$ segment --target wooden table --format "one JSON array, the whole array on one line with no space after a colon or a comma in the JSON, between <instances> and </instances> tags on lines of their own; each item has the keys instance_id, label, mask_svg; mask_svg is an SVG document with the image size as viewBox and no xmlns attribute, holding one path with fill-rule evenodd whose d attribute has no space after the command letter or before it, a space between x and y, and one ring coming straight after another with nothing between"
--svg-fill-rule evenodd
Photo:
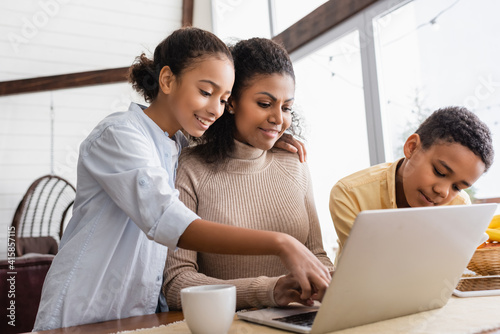
<instances>
[{"instance_id":1,"label":"wooden table","mask_svg":"<svg viewBox=\"0 0 500 334\"><path fill-rule=\"evenodd\" d=\"M32 332L28 332L31 334L35 333L44 334L85 334L89 333L96 334L102 334L113 333L121 331L155 327L162 325L166 325L174 322L183 320L184 318L182 312L176 311L166 312L128 318L103 322L70 327L44 331Z\"/></svg>"},{"instance_id":2,"label":"wooden table","mask_svg":"<svg viewBox=\"0 0 500 334\"><path fill-rule=\"evenodd\" d=\"M170 324L184 319L182 312L173 311L171 312L167 312L141 316L132 317L128 318L103 322L70 327L44 331L32 332L28 332L31 334L84 334L90 333L95 334L103 334L114 333L120 331L157 327L157 326ZM476 332L476 334L500 334L500 327L492 330Z\"/></svg>"}]
</instances>

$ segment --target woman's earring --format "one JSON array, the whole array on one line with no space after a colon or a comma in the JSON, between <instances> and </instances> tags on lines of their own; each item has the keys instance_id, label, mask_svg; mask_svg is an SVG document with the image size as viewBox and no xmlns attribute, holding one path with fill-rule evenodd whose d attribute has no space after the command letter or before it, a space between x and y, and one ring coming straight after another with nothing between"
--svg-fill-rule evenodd
<instances>
[{"instance_id":1,"label":"woman's earring","mask_svg":"<svg viewBox=\"0 0 500 334\"><path fill-rule=\"evenodd\" d=\"M234 110L230 109L227 111L231 114L234 114Z\"/></svg>"}]
</instances>

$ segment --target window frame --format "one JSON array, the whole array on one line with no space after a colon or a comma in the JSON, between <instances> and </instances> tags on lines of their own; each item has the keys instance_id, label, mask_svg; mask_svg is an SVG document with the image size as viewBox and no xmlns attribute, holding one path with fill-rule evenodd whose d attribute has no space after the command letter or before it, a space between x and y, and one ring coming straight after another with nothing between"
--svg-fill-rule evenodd
<instances>
[{"instance_id":1,"label":"window frame","mask_svg":"<svg viewBox=\"0 0 500 334\"><path fill-rule=\"evenodd\" d=\"M326 32L317 37L290 53L291 61L296 61L314 52L324 46L355 30L358 30L361 59L365 105L368 143L370 159L370 164L373 165L385 162L387 161L388 144L384 138L384 131L386 128L380 102L380 94L377 69L377 58L375 49L374 30L373 22L375 18L386 13L394 10L410 2L412 0L380 0L333 27Z\"/></svg>"}]
</instances>

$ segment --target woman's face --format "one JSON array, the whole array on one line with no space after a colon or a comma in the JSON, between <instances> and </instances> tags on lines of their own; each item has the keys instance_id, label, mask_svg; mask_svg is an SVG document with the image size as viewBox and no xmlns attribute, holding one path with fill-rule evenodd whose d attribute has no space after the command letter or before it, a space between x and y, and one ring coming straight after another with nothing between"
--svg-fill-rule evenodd
<instances>
[{"instance_id":1,"label":"woman's face","mask_svg":"<svg viewBox=\"0 0 500 334\"><path fill-rule=\"evenodd\" d=\"M237 99L232 99L229 107L234 113L236 129L234 139L263 150L267 150L273 147L275 143L282 135L285 130L290 126L292 118L291 111L294 100L295 82L288 74L273 74L271 75L258 75L252 79L249 85L242 90L241 96Z\"/></svg>"},{"instance_id":2,"label":"woman's face","mask_svg":"<svg viewBox=\"0 0 500 334\"><path fill-rule=\"evenodd\" d=\"M222 114L231 91L234 80L234 67L232 62L226 57L207 57L194 65L192 68L186 70L180 77L176 77L172 89L169 93L169 98L175 119L178 123L180 129L184 129L186 132L195 137L201 136Z\"/></svg>"}]
</instances>

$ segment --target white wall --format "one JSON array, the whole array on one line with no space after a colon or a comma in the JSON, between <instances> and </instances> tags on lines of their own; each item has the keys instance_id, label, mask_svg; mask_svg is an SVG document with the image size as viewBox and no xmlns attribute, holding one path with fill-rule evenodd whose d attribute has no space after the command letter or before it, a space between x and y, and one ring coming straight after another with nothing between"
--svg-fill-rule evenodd
<instances>
[{"instance_id":1,"label":"white wall","mask_svg":"<svg viewBox=\"0 0 500 334\"><path fill-rule=\"evenodd\" d=\"M126 66L130 65L134 57L144 50L153 51L155 46L173 30L181 26L182 0L161 1L157 0L108 0L104 1L92 0L24 0L22 1L0 1L0 76L0 81L93 70Z\"/></svg>"},{"instance_id":2,"label":"white wall","mask_svg":"<svg viewBox=\"0 0 500 334\"><path fill-rule=\"evenodd\" d=\"M11 223L16 207L32 181L43 175L52 173L51 168L55 174L65 178L76 187L76 167L79 145L101 119L113 112L126 110L130 101L143 102L127 83L116 84L29 94L0 97L1 110L0 115L0 258L6 258L6 242L7 228ZM54 141L51 145L51 124L53 118ZM51 99L53 103L53 116L51 116Z\"/></svg>"},{"instance_id":3,"label":"white wall","mask_svg":"<svg viewBox=\"0 0 500 334\"><path fill-rule=\"evenodd\" d=\"M150 55L158 43L174 30L181 26L182 0L161 1L157 0L109 0L105 1L89 0L28 0L24 1L1 1L0 7L0 82L33 77L129 66L142 51ZM7 228L11 222L17 205L32 181L40 176L51 173L51 103L53 104L54 136L54 173L64 177L76 186L76 165L79 144L101 119L112 112L126 110L131 101L143 103L142 99L135 93L127 83L116 84L0 97L0 258L6 258Z\"/></svg>"}]
</instances>

